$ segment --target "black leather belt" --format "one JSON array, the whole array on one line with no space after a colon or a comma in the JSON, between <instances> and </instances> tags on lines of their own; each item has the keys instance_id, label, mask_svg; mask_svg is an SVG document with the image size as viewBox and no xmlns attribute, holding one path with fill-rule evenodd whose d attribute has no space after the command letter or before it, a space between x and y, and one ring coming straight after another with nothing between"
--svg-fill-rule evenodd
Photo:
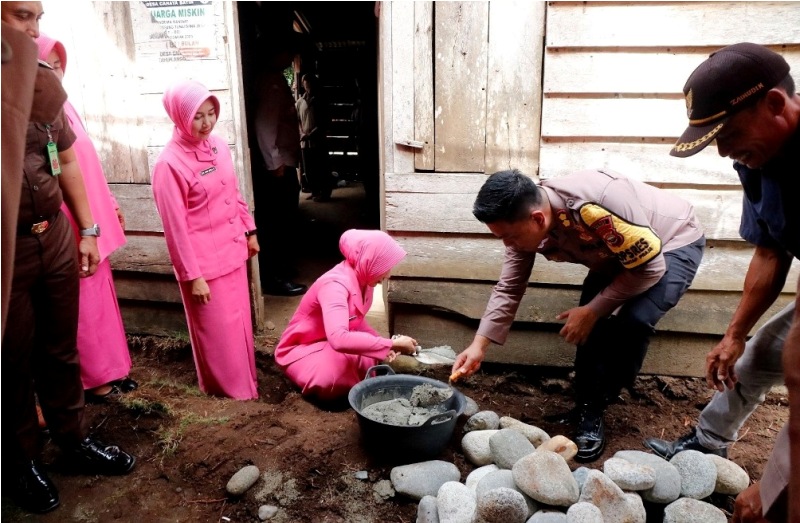
<instances>
[{"instance_id":1,"label":"black leather belt","mask_svg":"<svg viewBox=\"0 0 800 523\"><path fill-rule=\"evenodd\" d=\"M17 236L32 235L39 235L43 233L53 226L54 222L58 215L58 212L49 217L33 223L22 223L18 224L17 231Z\"/></svg>"}]
</instances>

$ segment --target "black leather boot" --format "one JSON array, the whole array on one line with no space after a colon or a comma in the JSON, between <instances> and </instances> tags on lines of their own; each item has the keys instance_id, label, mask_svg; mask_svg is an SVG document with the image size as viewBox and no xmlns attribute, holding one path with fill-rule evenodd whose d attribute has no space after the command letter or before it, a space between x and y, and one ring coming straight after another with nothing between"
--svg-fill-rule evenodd
<instances>
[{"instance_id":1,"label":"black leather boot","mask_svg":"<svg viewBox=\"0 0 800 523\"><path fill-rule=\"evenodd\" d=\"M84 474L117 475L123 475L129 473L135 465L135 458L118 447L106 444L87 436L77 447L68 450L68 456L77 468L77 472Z\"/></svg>"},{"instance_id":2,"label":"black leather boot","mask_svg":"<svg viewBox=\"0 0 800 523\"><path fill-rule=\"evenodd\" d=\"M58 507L60 503L59 496L56 488L39 464L33 460L19 466L17 481L13 495L14 501L22 508L33 513L43 513L48 512Z\"/></svg>"},{"instance_id":3,"label":"black leather boot","mask_svg":"<svg viewBox=\"0 0 800 523\"><path fill-rule=\"evenodd\" d=\"M644 440L644 445L650 449L656 454L664 459L669 460L678 453L685 450L695 450L703 453L712 454L727 458L727 448L711 449L703 446L699 441L696 434L696 428L674 441L670 441L656 438L648 438Z\"/></svg>"},{"instance_id":4,"label":"black leather boot","mask_svg":"<svg viewBox=\"0 0 800 523\"><path fill-rule=\"evenodd\" d=\"M578 448L578 450L575 460L581 462L591 462L596 460L602 453L605 447L605 435L604 430L603 409L596 407L583 405L579 407L578 422L574 440Z\"/></svg>"}]
</instances>

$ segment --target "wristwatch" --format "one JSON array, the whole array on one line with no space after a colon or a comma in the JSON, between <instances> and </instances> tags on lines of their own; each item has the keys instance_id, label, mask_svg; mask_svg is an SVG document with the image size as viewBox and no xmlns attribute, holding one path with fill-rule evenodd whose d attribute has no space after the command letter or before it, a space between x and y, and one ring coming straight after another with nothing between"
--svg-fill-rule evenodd
<instances>
[{"instance_id":1,"label":"wristwatch","mask_svg":"<svg viewBox=\"0 0 800 523\"><path fill-rule=\"evenodd\" d=\"M98 224L93 224L93 226L89 228L79 230L79 233L81 237L93 236L98 237L100 236L100 228Z\"/></svg>"}]
</instances>

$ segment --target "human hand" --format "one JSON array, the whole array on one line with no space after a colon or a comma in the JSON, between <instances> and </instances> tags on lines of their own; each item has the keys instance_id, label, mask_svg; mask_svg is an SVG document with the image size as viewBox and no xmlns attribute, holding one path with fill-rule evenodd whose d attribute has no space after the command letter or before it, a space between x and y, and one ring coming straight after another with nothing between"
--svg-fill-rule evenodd
<instances>
[{"instance_id":1,"label":"human hand","mask_svg":"<svg viewBox=\"0 0 800 523\"><path fill-rule=\"evenodd\" d=\"M191 289L192 299L199 304L206 304L210 302L211 298L210 289L206 281L203 277L201 277L191 281Z\"/></svg>"},{"instance_id":2,"label":"human hand","mask_svg":"<svg viewBox=\"0 0 800 523\"><path fill-rule=\"evenodd\" d=\"M732 389L738 378L735 373L734 365L741 356L745 348L745 340L731 336L726 335L706 356L706 380L709 388L715 389L722 392L727 388Z\"/></svg>"},{"instance_id":3,"label":"human hand","mask_svg":"<svg viewBox=\"0 0 800 523\"><path fill-rule=\"evenodd\" d=\"M256 255L260 250L260 246L259 246L257 238L255 234L251 234L251 235L247 237L248 257L252 257Z\"/></svg>"},{"instance_id":4,"label":"human hand","mask_svg":"<svg viewBox=\"0 0 800 523\"><path fill-rule=\"evenodd\" d=\"M767 522L762 513L762 504L760 494L760 483L757 482L752 485L743 491L736 497L734 505L734 512L730 523L754 523Z\"/></svg>"},{"instance_id":5,"label":"human hand","mask_svg":"<svg viewBox=\"0 0 800 523\"><path fill-rule=\"evenodd\" d=\"M417 349L417 344L416 340L408 336L402 335L392 336L392 349L402 354L408 354L410 355L415 353Z\"/></svg>"},{"instance_id":6,"label":"human hand","mask_svg":"<svg viewBox=\"0 0 800 523\"><path fill-rule=\"evenodd\" d=\"M124 231L126 227L126 222L125 218L123 214L119 208L117 208L116 211L117 217L121 227Z\"/></svg>"},{"instance_id":7,"label":"human hand","mask_svg":"<svg viewBox=\"0 0 800 523\"><path fill-rule=\"evenodd\" d=\"M85 236L81 238L78 248L79 254L79 264L80 262L79 273L79 277L87 277L93 275L96 271L100 260L97 244L97 236Z\"/></svg>"},{"instance_id":8,"label":"human hand","mask_svg":"<svg viewBox=\"0 0 800 523\"><path fill-rule=\"evenodd\" d=\"M465 350L458 354L451 370L451 375L450 380L455 381L460 378L470 376L479 370L481 363L485 357L485 347L474 341Z\"/></svg>"},{"instance_id":9,"label":"human hand","mask_svg":"<svg viewBox=\"0 0 800 523\"><path fill-rule=\"evenodd\" d=\"M384 363L390 363L395 360L399 353L393 350L390 350L384 360Z\"/></svg>"},{"instance_id":10,"label":"human hand","mask_svg":"<svg viewBox=\"0 0 800 523\"><path fill-rule=\"evenodd\" d=\"M567 319L566 323L562 328L559 333L568 343L578 345L584 344L587 340L598 319L597 315L592 309L587 306L579 306L563 312L556 316L557 320Z\"/></svg>"}]
</instances>

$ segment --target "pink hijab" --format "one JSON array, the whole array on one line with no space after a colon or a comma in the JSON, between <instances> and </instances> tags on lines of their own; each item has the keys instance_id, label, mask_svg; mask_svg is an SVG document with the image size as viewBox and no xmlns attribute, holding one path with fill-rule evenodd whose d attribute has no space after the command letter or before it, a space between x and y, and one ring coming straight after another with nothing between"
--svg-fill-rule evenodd
<instances>
[{"instance_id":1,"label":"pink hijab","mask_svg":"<svg viewBox=\"0 0 800 523\"><path fill-rule=\"evenodd\" d=\"M61 62L61 67L64 73L66 69L67 57L65 49L62 43L42 33L39 36L36 40L39 48L39 59L45 62L54 49Z\"/></svg>"},{"instance_id":2,"label":"pink hijab","mask_svg":"<svg viewBox=\"0 0 800 523\"><path fill-rule=\"evenodd\" d=\"M340 251L344 256L347 263L355 270L359 283L364 286L373 281L393 268L405 257L406 253L398 243L385 232L377 230L365 230L351 229L342 234L339 244Z\"/></svg>"},{"instance_id":3,"label":"pink hijab","mask_svg":"<svg viewBox=\"0 0 800 523\"><path fill-rule=\"evenodd\" d=\"M168 115L175 125L175 129L181 138L191 143L199 143L197 139L192 136L192 122L200 106L207 100L211 99L218 119L220 114L220 104L217 97L212 94L203 84L193 80L185 80L172 85L165 92L163 98L163 105Z\"/></svg>"}]
</instances>

